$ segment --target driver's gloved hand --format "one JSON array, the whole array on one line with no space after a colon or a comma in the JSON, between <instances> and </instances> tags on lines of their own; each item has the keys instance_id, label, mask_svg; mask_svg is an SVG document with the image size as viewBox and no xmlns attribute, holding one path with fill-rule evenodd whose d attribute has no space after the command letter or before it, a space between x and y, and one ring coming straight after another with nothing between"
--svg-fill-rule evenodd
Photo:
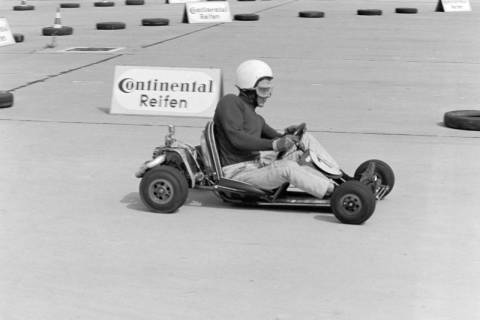
<instances>
[{"instance_id":1,"label":"driver's gloved hand","mask_svg":"<svg viewBox=\"0 0 480 320\"><path fill-rule=\"evenodd\" d=\"M274 151L281 152L285 152L292 148L293 147L300 141L299 137L292 135L285 135L285 136L275 139L272 144L273 148Z\"/></svg>"},{"instance_id":2,"label":"driver's gloved hand","mask_svg":"<svg viewBox=\"0 0 480 320\"><path fill-rule=\"evenodd\" d=\"M284 129L284 135L291 134L292 134L296 131L299 126L300 125L292 125Z\"/></svg>"}]
</instances>

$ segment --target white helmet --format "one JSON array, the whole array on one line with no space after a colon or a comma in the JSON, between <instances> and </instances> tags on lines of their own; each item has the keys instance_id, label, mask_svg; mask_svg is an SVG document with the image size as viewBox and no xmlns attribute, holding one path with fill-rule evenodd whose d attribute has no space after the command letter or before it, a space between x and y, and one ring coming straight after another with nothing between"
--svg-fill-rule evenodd
<instances>
[{"instance_id":1,"label":"white helmet","mask_svg":"<svg viewBox=\"0 0 480 320\"><path fill-rule=\"evenodd\" d=\"M239 65L236 71L236 81L235 85L240 89L247 89L253 90L257 84L260 79L264 78L268 78L273 79L273 74L272 69L265 62L258 60L247 60Z\"/></svg>"}]
</instances>

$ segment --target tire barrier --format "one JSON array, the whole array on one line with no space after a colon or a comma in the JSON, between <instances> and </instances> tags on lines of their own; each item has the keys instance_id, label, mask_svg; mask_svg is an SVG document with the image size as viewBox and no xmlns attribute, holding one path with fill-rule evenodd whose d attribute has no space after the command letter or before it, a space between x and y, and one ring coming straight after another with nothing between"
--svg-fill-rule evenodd
<instances>
[{"instance_id":1,"label":"tire barrier","mask_svg":"<svg viewBox=\"0 0 480 320\"><path fill-rule=\"evenodd\" d=\"M42 35L45 36L61 36L72 35L73 33L73 28L71 27L66 26L56 27L52 26L54 27L46 27L42 29Z\"/></svg>"},{"instance_id":2,"label":"tire barrier","mask_svg":"<svg viewBox=\"0 0 480 320\"><path fill-rule=\"evenodd\" d=\"M367 16L371 16L382 15L382 10L376 9L361 9L357 10L357 15Z\"/></svg>"},{"instance_id":3,"label":"tire barrier","mask_svg":"<svg viewBox=\"0 0 480 320\"><path fill-rule=\"evenodd\" d=\"M24 36L23 34L15 33L14 32L13 36L16 43L19 43L24 41Z\"/></svg>"},{"instance_id":4,"label":"tire barrier","mask_svg":"<svg viewBox=\"0 0 480 320\"><path fill-rule=\"evenodd\" d=\"M96 24L96 29L99 30L117 30L124 29L126 28L126 24L122 22L101 22Z\"/></svg>"},{"instance_id":5,"label":"tire barrier","mask_svg":"<svg viewBox=\"0 0 480 320\"><path fill-rule=\"evenodd\" d=\"M33 10L36 8L32 5L17 5L19 6L14 6L13 9L15 11L26 11Z\"/></svg>"},{"instance_id":6,"label":"tire barrier","mask_svg":"<svg viewBox=\"0 0 480 320\"><path fill-rule=\"evenodd\" d=\"M46 36L51 36L58 35L60 36L73 34L73 28L60 25L56 23L53 27L47 27L42 29L42 34ZM97 24L97 30L114 30L125 29L126 25L120 22L103 22ZM169 25L169 19L159 18L146 18L142 20L142 26L164 26ZM321 11L307 10L303 11L299 11L298 16L302 18L321 18L325 17L325 13ZM252 13L234 14L234 20L241 21L255 21L259 20L259 15ZM381 15L384 13L379 9L357 9L357 15L370 16ZM402 14L414 14L418 13L418 8L400 7L395 9L395 13ZM115 6L115 1L102 0L102 1L93 2L95 7L111 7ZM27 4L26 0L22 0L21 4L13 7L14 10L34 10L35 7ZM79 8L81 3L70 2L72 3L60 3L60 8ZM125 5L145 5L145 0L125 0ZM22 34L15 37L15 42L23 42L24 38ZM205 0L208 1L227 1L225 0ZM257 1L255 0L236 0L239 1Z\"/></svg>"},{"instance_id":7,"label":"tire barrier","mask_svg":"<svg viewBox=\"0 0 480 320\"><path fill-rule=\"evenodd\" d=\"M419 11L418 10L417 8L396 8L395 11L395 13L404 14L415 14Z\"/></svg>"},{"instance_id":8,"label":"tire barrier","mask_svg":"<svg viewBox=\"0 0 480 320\"><path fill-rule=\"evenodd\" d=\"M94 6L97 7L111 7L115 6L115 3L111 1L102 1L98 2L94 2Z\"/></svg>"},{"instance_id":9,"label":"tire barrier","mask_svg":"<svg viewBox=\"0 0 480 320\"><path fill-rule=\"evenodd\" d=\"M143 5L145 4L145 0L126 0L125 3L125 5Z\"/></svg>"},{"instance_id":10,"label":"tire barrier","mask_svg":"<svg viewBox=\"0 0 480 320\"><path fill-rule=\"evenodd\" d=\"M165 26L169 25L169 19L159 18L144 18L146 19L142 19L142 25L145 26Z\"/></svg>"},{"instance_id":11,"label":"tire barrier","mask_svg":"<svg viewBox=\"0 0 480 320\"><path fill-rule=\"evenodd\" d=\"M298 15L303 18L322 18L325 16L324 12L318 11L300 11Z\"/></svg>"},{"instance_id":12,"label":"tire barrier","mask_svg":"<svg viewBox=\"0 0 480 320\"><path fill-rule=\"evenodd\" d=\"M241 21L255 21L259 20L259 16L260 15L251 13L248 13L244 14L235 14L234 16L234 20Z\"/></svg>"},{"instance_id":13,"label":"tire barrier","mask_svg":"<svg viewBox=\"0 0 480 320\"><path fill-rule=\"evenodd\" d=\"M446 112L444 115L444 123L446 127L457 129L467 130L471 130L480 131L480 111L476 110L456 110L454 111Z\"/></svg>"},{"instance_id":14,"label":"tire barrier","mask_svg":"<svg viewBox=\"0 0 480 320\"><path fill-rule=\"evenodd\" d=\"M78 8L80 7L80 3L61 3L60 6L60 8Z\"/></svg>"},{"instance_id":15,"label":"tire barrier","mask_svg":"<svg viewBox=\"0 0 480 320\"><path fill-rule=\"evenodd\" d=\"M14 101L14 98L12 93L5 91L0 91L0 108L8 108L12 106Z\"/></svg>"}]
</instances>

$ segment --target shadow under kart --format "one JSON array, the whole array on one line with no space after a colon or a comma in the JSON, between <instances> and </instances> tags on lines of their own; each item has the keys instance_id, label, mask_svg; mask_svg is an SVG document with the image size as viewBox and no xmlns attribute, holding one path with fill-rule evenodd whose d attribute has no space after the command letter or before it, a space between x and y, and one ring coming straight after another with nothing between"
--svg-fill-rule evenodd
<instances>
[{"instance_id":1,"label":"shadow under kart","mask_svg":"<svg viewBox=\"0 0 480 320\"><path fill-rule=\"evenodd\" d=\"M139 193L142 201L147 207L155 212L166 213L171 213L175 211L185 203L190 188L210 190L226 202L242 205L284 207L296 207L301 206L330 208L338 220L347 224L361 224L371 217L375 209L377 200L381 200L392 191L395 180L394 173L388 164L380 160L369 160L362 163L357 169L352 177L341 171L330 170L327 165L313 155L309 156L307 151L302 163L318 169L335 183L335 189L331 196L323 199L319 199L297 189L291 188L287 182L275 190L264 190L250 184L230 179L224 177L218 153L214 132L214 123L210 120L202 133L200 146L191 146L175 139L173 126L169 126L169 132L166 136L164 145L154 149L152 160L145 162L136 173L136 177L141 178ZM374 174L370 183L359 182L360 178L371 162L375 164ZM303 124L294 134L301 136L306 128Z\"/></svg>"}]
</instances>

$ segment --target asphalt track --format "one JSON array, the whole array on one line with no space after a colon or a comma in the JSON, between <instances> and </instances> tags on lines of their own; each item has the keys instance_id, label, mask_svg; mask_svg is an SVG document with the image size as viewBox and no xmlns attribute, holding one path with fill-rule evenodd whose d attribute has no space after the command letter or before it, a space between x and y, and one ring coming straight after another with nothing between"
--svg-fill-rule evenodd
<instances>
[{"instance_id":1,"label":"asphalt track","mask_svg":"<svg viewBox=\"0 0 480 320\"><path fill-rule=\"evenodd\" d=\"M62 9L62 24L74 27L74 35L56 38L56 48L44 48L52 39L41 35L41 28L52 25L58 1L29 1L37 10L24 12L11 11L18 1L5 0L0 3L0 16L7 17L13 32L25 34L25 42L0 48L0 90L13 90L15 106L0 111L0 320L78 319L418 319L480 319L480 254L479 181L480 132L448 129L442 125L443 112L458 109L478 109L480 78L480 16L473 2L473 13L434 13L436 1L349 1L279 0L229 3L233 13L259 13L260 21L201 25L181 24L183 5L170 5L151 0L144 6L126 6L119 0L114 8L94 8L91 1L83 1L80 9ZM248 58L264 59L275 71L275 94L261 113L278 129L304 121L349 173L361 162L376 157L391 163L398 181L390 197L378 204L374 216L362 226L341 225L330 213L307 209L287 210L232 208L206 192L192 190L185 206L172 216L151 213L139 202L138 181L133 175L138 166L150 157L153 147L162 144L169 123L177 125L177 137L196 145L206 119L109 115L114 66L118 65L205 67L222 68L225 92L233 92L234 68ZM112 46L125 48L112 54L63 53L57 52L73 46ZM120 21L127 23L127 30L95 31L95 22ZM140 21L150 17L170 18L169 27L142 27ZM300 10L325 11L324 19L302 19L297 16ZM383 16L356 16L356 9L382 8ZM418 7L417 15L394 14L395 7Z\"/></svg>"}]
</instances>

